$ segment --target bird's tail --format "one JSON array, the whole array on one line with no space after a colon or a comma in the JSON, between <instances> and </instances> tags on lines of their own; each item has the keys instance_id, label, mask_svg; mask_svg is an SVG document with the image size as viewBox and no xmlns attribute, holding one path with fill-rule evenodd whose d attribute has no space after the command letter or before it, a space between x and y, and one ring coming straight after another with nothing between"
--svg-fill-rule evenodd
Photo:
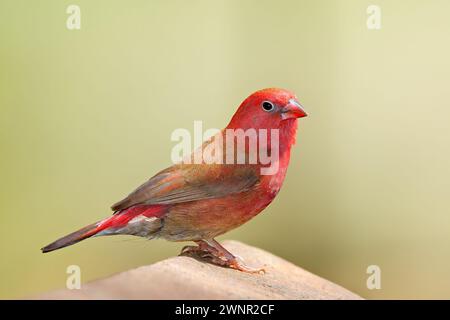
<instances>
[{"instance_id":1,"label":"bird's tail","mask_svg":"<svg viewBox=\"0 0 450 320\"><path fill-rule=\"evenodd\" d=\"M114 215L105 219L87 226L81 229L59 239L41 249L43 253L52 251L72 245L93 236L120 234L141 235L140 231L144 231L148 232L147 236L150 236L151 232L157 232L161 226L161 223L159 217L165 213L165 207L157 205L140 205L116 212ZM130 221L139 216L141 216L146 219L142 226L141 230L139 228L139 221L137 221L137 225L127 230L123 229Z\"/></svg>"},{"instance_id":2,"label":"bird's tail","mask_svg":"<svg viewBox=\"0 0 450 320\"><path fill-rule=\"evenodd\" d=\"M76 231L57 240L46 246L41 249L43 253L52 251L72 245L90 237L94 235L100 231L99 228L100 223L97 222L80 229L80 230Z\"/></svg>"}]
</instances>

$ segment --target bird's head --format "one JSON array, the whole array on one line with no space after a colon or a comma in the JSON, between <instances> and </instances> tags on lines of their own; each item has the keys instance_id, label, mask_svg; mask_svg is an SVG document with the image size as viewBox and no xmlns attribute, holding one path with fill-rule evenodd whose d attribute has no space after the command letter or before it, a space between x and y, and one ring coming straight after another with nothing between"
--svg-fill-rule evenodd
<instances>
[{"instance_id":1,"label":"bird's head","mask_svg":"<svg viewBox=\"0 0 450 320\"><path fill-rule=\"evenodd\" d=\"M251 128L260 129L274 129L282 128L283 126L296 121L296 119L307 116L307 115L294 93L284 89L274 88L269 88L255 92L243 101L231 120L227 128L240 129L247 129Z\"/></svg>"}]
</instances>

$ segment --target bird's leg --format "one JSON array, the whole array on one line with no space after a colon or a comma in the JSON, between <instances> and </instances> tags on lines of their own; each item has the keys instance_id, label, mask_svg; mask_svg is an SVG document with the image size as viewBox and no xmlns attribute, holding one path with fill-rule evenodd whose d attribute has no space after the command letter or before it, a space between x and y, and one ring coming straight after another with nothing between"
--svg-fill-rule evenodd
<instances>
[{"instance_id":1,"label":"bird's leg","mask_svg":"<svg viewBox=\"0 0 450 320\"><path fill-rule=\"evenodd\" d=\"M187 246L182 249L181 255L196 256L204 259L208 259L211 263L226 267L232 268L241 271L251 273L263 273L266 271L262 268L256 269L246 266L242 261L242 260L235 256L222 246L214 239L203 240L195 241L199 246Z\"/></svg>"}]
</instances>

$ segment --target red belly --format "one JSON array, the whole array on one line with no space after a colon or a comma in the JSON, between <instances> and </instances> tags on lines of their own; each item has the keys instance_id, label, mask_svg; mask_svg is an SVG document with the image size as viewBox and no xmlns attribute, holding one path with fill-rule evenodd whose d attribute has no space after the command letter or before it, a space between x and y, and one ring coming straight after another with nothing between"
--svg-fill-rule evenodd
<instances>
[{"instance_id":1,"label":"red belly","mask_svg":"<svg viewBox=\"0 0 450 320\"><path fill-rule=\"evenodd\" d=\"M260 212L273 200L273 196L262 194L257 190L253 190L243 194L243 193L218 199L212 199L179 204L172 206L167 214L164 218L163 227L160 232L159 236L168 240L175 241L196 240L213 238L239 226L249 220Z\"/></svg>"}]
</instances>

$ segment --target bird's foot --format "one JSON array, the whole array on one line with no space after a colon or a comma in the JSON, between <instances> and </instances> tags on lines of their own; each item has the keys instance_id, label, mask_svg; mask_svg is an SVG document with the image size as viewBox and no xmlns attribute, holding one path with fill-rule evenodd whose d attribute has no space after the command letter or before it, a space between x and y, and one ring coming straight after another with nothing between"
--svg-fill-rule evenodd
<instances>
[{"instance_id":1,"label":"bird's foot","mask_svg":"<svg viewBox=\"0 0 450 320\"><path fill-rule=\"evenodd\" d=\"M187 246L183 247L179 255L182 256L189 256L191 257L205 259L215 257L213 253L210 251L204 249L199 246Z\"/></svg>"},{"instance_id":2,"label":"bird's foot","mask_svg":"<svg viewBox=\"0 0 450 320\"><path fill-rule=\"evenodd\" d=\"M194 241L199 245L195 246L186 246L182 248L180 255L183 256L195 256L203 258L203 257L220 255L219 254L218 250L204 242L205 241Z\"/></svg>"},{"instance_id":3,"label":"bird's foot","mask_svg":"<svg viewBox=\"0 0 450 320\"><path fill-rule=\"evenodd\" d=\"M235 256L225 249L219 243L214 240L206 241L201 240L196 242L199 246L185 246L181 251L180 255L185 256L189 256L195 258L199 258L213 264L238 270L243 272L252 273L265 273L265 269L261 268L253 268L248 266L243 262L241 258Z\"/></svg>"},{"instance_id":4,"label":"bird's foot","mask_svg":"<svg viewBox=\"0 0 450 320\"><path fill-rule=\"evenodd\" d=\"M183 247L181 251L180 256L189 256L194 258L198 258L203 260L207 260L215 264L219 264L221 261L219 257L218 259L218 251L213 248L206 245L205 246L203 242L197 242L199 246L187 246Z\"/></svg>"}]
</instances>

